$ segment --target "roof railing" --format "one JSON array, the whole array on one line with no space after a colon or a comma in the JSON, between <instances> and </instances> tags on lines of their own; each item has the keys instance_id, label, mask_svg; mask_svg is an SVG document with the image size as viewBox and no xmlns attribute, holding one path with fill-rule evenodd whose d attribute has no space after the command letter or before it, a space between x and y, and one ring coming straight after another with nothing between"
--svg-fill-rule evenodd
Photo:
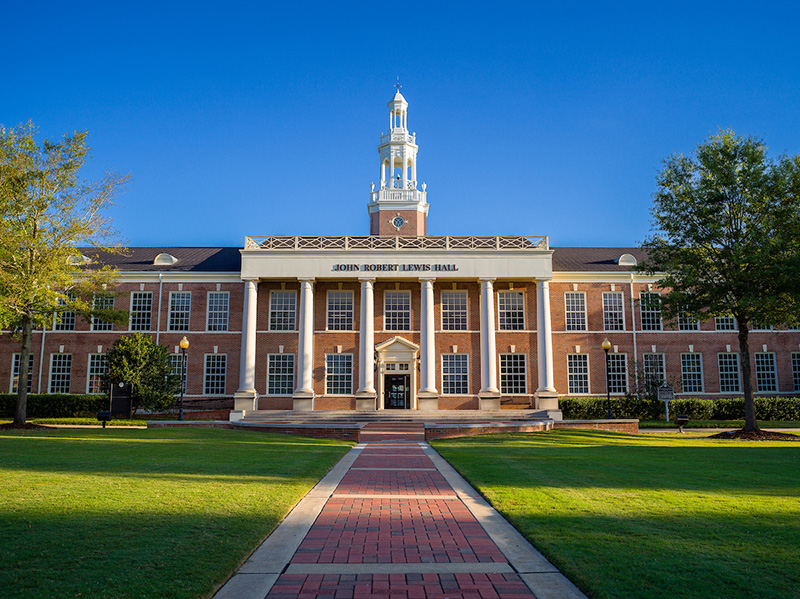
<instances>
[{"instance_id":1,"label":"roof railing","mask_svg":"<svg viewBox=\"0 0 800 599\"><path fill-rule=\"evenodd\" d=\"M394 250L433 249L459 251L466 250L493 250L497 251L520 250L549 250L548 236L371 236L246 236L244 250Z\"/></svg>"}]
</instances>

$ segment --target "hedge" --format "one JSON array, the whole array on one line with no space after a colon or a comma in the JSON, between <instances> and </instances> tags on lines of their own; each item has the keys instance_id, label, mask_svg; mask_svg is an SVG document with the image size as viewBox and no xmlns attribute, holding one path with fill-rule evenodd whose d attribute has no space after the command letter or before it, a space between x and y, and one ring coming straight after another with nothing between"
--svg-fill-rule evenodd
<instances>
[{"instance_id":1,"label":"hedge","mask_svg":"<svg viewBox=\"0 0 800 599\"><path fill-rule=\"evenodd\" d=\"M744 397L732 398L705 399L695 398L678 398L670 402L670 415L684 414L693 420L740 420L744 418ZM612 414L617 418L661 419L665 417L664 403L656 400L639 399L632 397L616 397L611 399ZM756 414L759 419L779 421L786 420L795 421L800 420L800 397L755 397ZM565 397L560 399L559 406L565 419L598 419L605 418L607 411L607 400L603 397Z\"/></svg>"},{"instance_id":2,"label":"hedge","mask_svg":"<svg viewBox=\"0 0 800 599\"><path fill-rule=\"evenodd\" d=\"M98 411L109 410L109 399L107 395L101 394L28 394L27 399L27 418L69 418L88 414L95 415ZM7 418L13 418L16 412L17 394L0 394L0 417Z\"/></svg>"}]
</instances>

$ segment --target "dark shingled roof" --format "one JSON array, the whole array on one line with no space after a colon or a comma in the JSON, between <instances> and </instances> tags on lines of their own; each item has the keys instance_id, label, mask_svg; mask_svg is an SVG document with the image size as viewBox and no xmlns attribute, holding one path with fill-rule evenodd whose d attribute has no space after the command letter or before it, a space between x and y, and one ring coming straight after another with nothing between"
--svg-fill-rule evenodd
<instances>
[{"instance_id":1,"label":"dark shingled roof","mask_svg":"<svg viewBox=\"0 0 800 599\"><path fill-rule=\"evenodd\" d=\"M616 261L623 253L632 254L640 263L646 255L640 248L579 247L553 247L552 267L554 272L565 271L630 271L630 267L617 265Z\"/></svg>"},{"instance_id":2,"label":"dark shingled roof","mask_svg":"<svg viewBox=\"0 0 800 599\"><path fill-rule=\"evenodd\" d=\"M97 254L99 262L115 267L121 271L138 272L241 272L241 262L240 247L129 247L124 255L103 252L99 253L92 248L81 248L82 254L93 258ZM154 258L162 252L172 255L179 260L173 265L153 265Z\"/></svg>"}]
</instances>

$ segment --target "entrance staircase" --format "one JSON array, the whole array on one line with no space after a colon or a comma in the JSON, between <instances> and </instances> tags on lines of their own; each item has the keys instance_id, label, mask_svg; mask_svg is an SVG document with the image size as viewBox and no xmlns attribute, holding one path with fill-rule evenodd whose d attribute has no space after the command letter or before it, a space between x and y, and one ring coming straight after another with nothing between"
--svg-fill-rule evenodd
<instances>
[{"instance_id":1,"label":"entrance staircase","mask_svg":"<svg viewBox=\"0 0 800 599\"><path fill-rule=\"evenodd\" d=\"M351 410L345 411L317 410L309 411L275 410L256 410L247 412L243 422L254 423L383 423L391 422L400 423L453 423L518 422L544 420L561 420L561 412L556 410L387 410L356 412Z\"/></svg>"}]
</instances>

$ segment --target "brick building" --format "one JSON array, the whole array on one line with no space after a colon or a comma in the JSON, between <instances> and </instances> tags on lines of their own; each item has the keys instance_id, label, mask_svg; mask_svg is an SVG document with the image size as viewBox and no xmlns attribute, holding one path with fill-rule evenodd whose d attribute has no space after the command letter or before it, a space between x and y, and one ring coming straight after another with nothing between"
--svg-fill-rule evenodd
<instances>
[{"instance_id":1,"label":"brick building","mask_svg":"<svg viewBox=\"0 0 800 599\"><path fill-rule=\"evenodd\" d=\"M233 407L232 419L257 409L497 409L504 402L527 403L558 416L558 397L606 393L603 339L611 341L608 378L612 395L633 391L645 375L671 382L680 396L729 396L741 393L736 324L732 319L663 322L654 280L631 272L641 253L635 248L550 248L547 236L427 236L428 207L425 184L417 185L417 139L406 129L408 104L398 91L390 102L390 128L380 141L380 185L370 193L370 235L321 237L293 236L247 237L243 248L132 248L130 256L112 258L119 271L115 307L131 312L126 327L68 316L47 330L34 332L29 387L32 392L97 393L106 350L120 334L143 330L174 350L176 371L180 366L179 341L185 335L189 341L186 397L196 405ZM756 330L750 336L758 394L793 394L800 391L800 330ZM19 362L18 345L6 333L0 339L0 381L15 391Z\"/></svg>"}]
</instances>

